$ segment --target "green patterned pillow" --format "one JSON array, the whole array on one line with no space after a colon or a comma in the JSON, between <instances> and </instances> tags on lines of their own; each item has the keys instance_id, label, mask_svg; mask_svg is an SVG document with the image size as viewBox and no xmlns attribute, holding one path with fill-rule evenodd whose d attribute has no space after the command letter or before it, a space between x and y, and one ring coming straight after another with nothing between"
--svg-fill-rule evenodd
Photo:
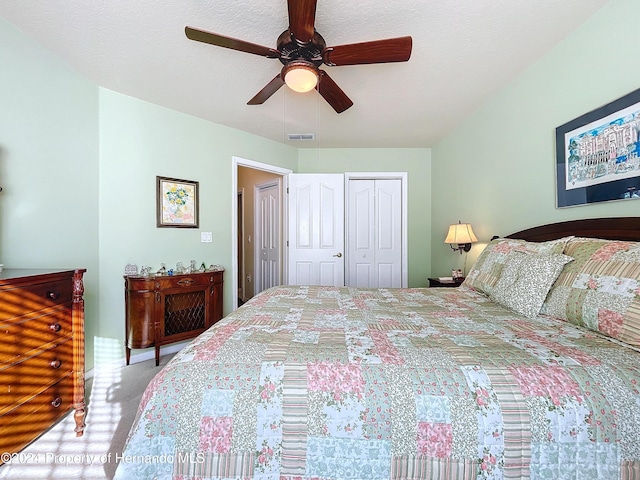
<instances>
[{"instance_id":1,"label":"green patterned pillow","mask_svg":"<svg viewBox=\"0 0 640 480\"><path fill-rule=\"evenodd\" d=\"M540 254L523 252L513 249L507 256L501 275L497 281L490 297L493 301L530 318L537 317L550 289L565 265L573 260L571 257L561 254Z\"/></svg>"},{"instance_id":2,"label":"green patterned pillow","mask_svg":"<svg viewBox=\"0 0 640 480\"><path fill-rule=\"evenodd\" d=\"M500 277L507 255L513 250L525 252L538 253L560 254L571 237L565 237L561 239L545 242L529 242L522 240L499 238L491 241L479 256L471 270L467 275L463 285L486 294L490 295L496 283Z\"/></svg>"},{"instance_id":3,"label":"green patterned pillow","mask_svg":"<svg viewBox=\"0 0 640 480\"><path fill-rule=\"evenodd\" d=\"M541 313L574 323L602 333L632 345L640 347L640 242L628 242L581 238L574 238L565 246L564 253L574 258L573 262L566 266L559 276L545 301Z\"/></svg>"}]
</instances>

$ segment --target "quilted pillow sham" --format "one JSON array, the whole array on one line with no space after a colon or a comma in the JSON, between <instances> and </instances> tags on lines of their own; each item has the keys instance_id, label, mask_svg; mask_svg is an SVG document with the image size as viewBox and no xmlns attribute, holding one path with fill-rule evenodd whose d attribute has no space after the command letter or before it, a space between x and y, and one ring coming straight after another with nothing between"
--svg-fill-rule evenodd
<instances>
[{"instance_id":1,"label":"quilted pillow sham","mask_svg":"<svg viewBox=\"0 0 640 480\"><path fill-rule=\"evenodd\" d=\"M491 241L484 249L467 275L463 285L486 294L491 295L496 283L500 277L508 254L512 251L518 251L534 253L560 254L571 237L565 237L560 239L546 242L528 242L523 240L499 238Z\"/></svg>"},{"instance_id":2,"label":"quilted pillow sham","mask_svg":"<svg viewBox=\"0 0 640 480\"><path fill-rule=\"evenodd\" d=\"M490 297L493 301L530 318L537 317L550 289L565 265L573 260L571 257L561 254L536 254L513 250L508 254L500 277L497 281Z\"/></svg>"},{"instance_id":3,"label":"quilted pillow sham","mask_svg":"<svg viewBox=\"0 0 640 480\"><path fill-rule=\"evenodd\" d=\"M581 238L575 238L566 244L564 253L574 258L562 271L549 293L542 308L541 313L574 323L602 333L634 346L640 347L640 242L628 242Z\"/></svg>"}]
</instances>

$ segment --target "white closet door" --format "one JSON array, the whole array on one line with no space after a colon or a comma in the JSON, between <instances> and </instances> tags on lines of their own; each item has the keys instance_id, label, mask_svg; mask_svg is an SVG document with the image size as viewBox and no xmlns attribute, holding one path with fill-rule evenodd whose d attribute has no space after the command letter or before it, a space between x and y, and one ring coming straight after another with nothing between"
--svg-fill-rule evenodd
<instances>
[{"instance_id":1,"label":"white closet door","mask_svg":"<svg viewBox=\"0 0 640 480\"><path fill-rule=\"evenodd\" d=\"M402 181L398 179L350 179L348 190L348 238L347 253L349 286L392 288L402 286L402 250L403 246L402 235Z\"/></svg>"},{"instance_id":2,"label":"white closet door","mask_svg":"<svg viewBox=\"0 0 640 480\"><path fill-rule=\"evenodd\" d=\"M375 228L374 224L375 190L375 180L350 180L348 190L348 208L347 217L349 224L347 251L348 273L347 285L357 287L369 287L374 285L374 238Z\"/></svg>"},{"instance_id":3,"label":"white closet door","mask_svg":"<svg viewBox=\"0 0 640 480\"><path fill-rule=\"evenodd\" d=\"M289 257L288 284L302 285L344 286L344 176L340 174L290 174L289 179L289 218L288 251Z\"/></svg>"}]
</instances>

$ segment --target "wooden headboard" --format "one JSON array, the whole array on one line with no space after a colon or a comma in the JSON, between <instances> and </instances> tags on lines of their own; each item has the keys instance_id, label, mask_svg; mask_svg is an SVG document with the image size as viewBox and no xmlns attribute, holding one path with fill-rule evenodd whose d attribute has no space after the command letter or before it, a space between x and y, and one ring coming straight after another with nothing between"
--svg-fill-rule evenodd
<instances>
[{"instance_id":1,"label":"wooden headboard","mask_svg":"<svg viewBox=\"0 0 640 480\"><path fill-rule=\"evenodd\" d=\"M531 228L507 235L506 238L520 239L537 242L552 240L572 235L576 236L614 240L633 241L640 241L640 217L614 217L608 218L584 219L555 223Z\"/></svg>"}]
</instances>

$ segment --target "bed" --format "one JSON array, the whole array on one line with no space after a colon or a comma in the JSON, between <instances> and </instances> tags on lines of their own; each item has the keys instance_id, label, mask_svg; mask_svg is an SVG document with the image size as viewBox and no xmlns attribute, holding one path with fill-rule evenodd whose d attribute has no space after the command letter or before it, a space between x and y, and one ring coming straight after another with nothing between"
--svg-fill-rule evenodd
<instances>
[{"instance_id":1,"label":"bed","mask_svg":"<svg viewBox=\"0 0 640 480\"><path fill-rule=\"evenodd\" d=\"M640 217L571 221L535 228L490 241L460 288L365 289L283 285L263 292L185 346L157 375L145 391L115 476L117 480L146 479L171 480L244 479L317 480L430 479L640 479Z\"/></svg>"}]
</instances>

